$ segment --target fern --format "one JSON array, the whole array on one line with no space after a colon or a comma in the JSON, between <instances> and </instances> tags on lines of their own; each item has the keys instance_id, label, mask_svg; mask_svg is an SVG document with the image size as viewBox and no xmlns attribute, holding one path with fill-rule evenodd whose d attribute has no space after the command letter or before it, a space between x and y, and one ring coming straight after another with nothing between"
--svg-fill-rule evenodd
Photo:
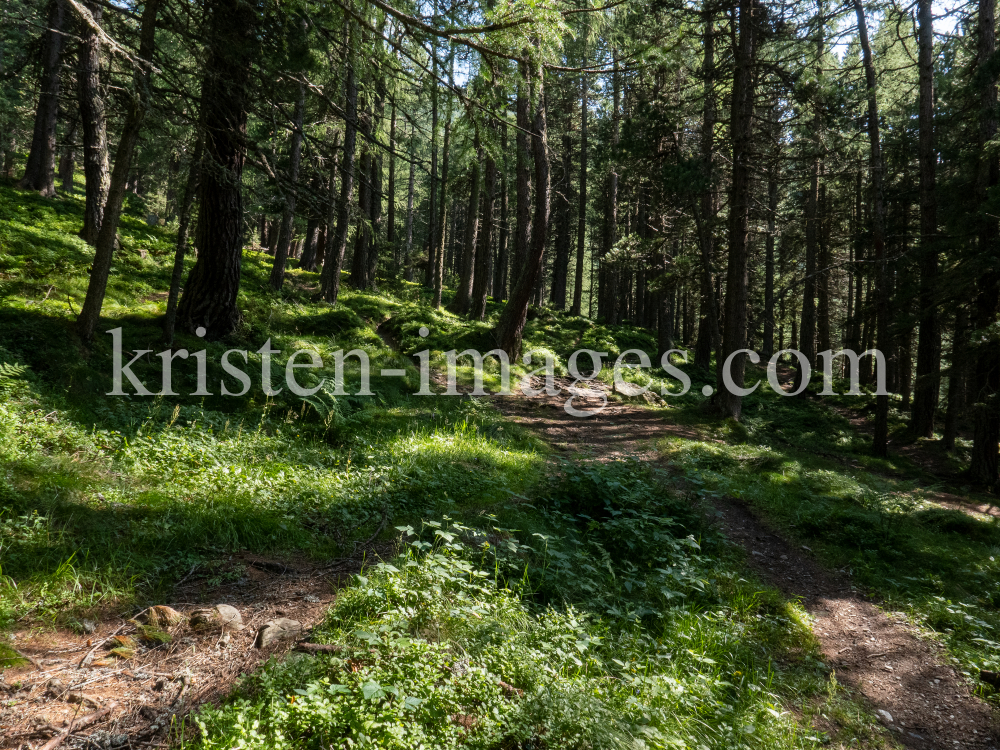
<instances>
[{"instance_id":1,"label":"fern","mask_svg":"<svg viewBox=\"0 0 1000 750\"><path fill-rule=\"evenodd\" d=\"M5 363L0 363L0 385L7 381L23 379L29 374L29 369L26 365L21 365Z\"/></svg>"}]
</instances>

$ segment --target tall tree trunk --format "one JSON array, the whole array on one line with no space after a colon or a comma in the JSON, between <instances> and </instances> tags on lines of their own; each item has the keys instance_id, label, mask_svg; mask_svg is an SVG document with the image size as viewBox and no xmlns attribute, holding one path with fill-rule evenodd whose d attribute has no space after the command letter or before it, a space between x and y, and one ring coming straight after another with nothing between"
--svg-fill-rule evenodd
<instances>
[{"instance_id":1,"label":"tall tree trunk","mask_svg":"<svg viewBox=\"0 0 1000 750\"><path fill-rule=\"evenodd\" d=\"M442 161L440 199L438 208L437 227L437 235L435 239L434 292L434 307L440 310L443 295L446 239L447 194L449 175L449 157L452 120L451 103L449 98L442 148Z\"/></svg>"},{"instance_id":2,"label":"tall tree trunk","mask_svg":"<svg viewBox=\"0 0 1000 750\"><path fill-rule=\"evenodd\" d=\"M877 344L887 356L892 345L889 325L888 271L885 242L885 216L883 192L883 172L875 71L862 0L853 0L857 21L866 81L868 130L870 145L870 163L872 194L871 212L876 280L874 292L876 299L875 327ZM873 442L873 453L880 457L887 457L889 395L877 395Z\"/></svg>"},{"instance_id":3,"label":"tall tree trunk","mask_svg":"<svg viewBox=\"0 0 1000 750\"><path fill-rule=\"evenodd\" d=\"M768 171L768 198L767 231L765 242L765 276L762 354L765 359L769 359L775 350L774 345L774 322L775 318L774 297L774 278L775 266L774 255L776 231L776 217L778 201L777 162L775 161ZM772 116L777 119L776 106L772 110Z\"/></svg>"},{"instance_id":4,"label":"tall tree trunk","mask_svg":"<svg viewBox=\"0 0 1000 750\"><path fill-rule=\"evenodd\" d=\"M356 221L350 279L352 288L359 290L367 288L367 276L369 241L371 231L370 222L372 203L372 190L371 179L373 142L372 137L372 113L367 111L360 116L361 155L357 171L359 180L358 217Z\"/></svg>"},{"instance_id":5,"label":"tall tree trunk","mask_svg":"<svg viewBox=\"0 0 1000 750\"><path fill-rule=\"evenodd\" d=\"M956 311L951 350L946 414L942 440L945 450L953 450L958 432L958 424L964 412L966 395L967 347L969 316L967 307L960 304Z\"/></svg>"},{"instance_id":6,"label":"tall tree trunk","mask_svg":"<svg viewBox=\"0 0 1000 750\"><path fill-rule=\"evenodd\" d=\"M77 74L79 105L83 136L83 154L85 182L85 199L84 222L80 235L89 246L95 244L100 227L110 180L104 104L100 90L100 43L97 35L91 26L83 23L79 52L79 69ZM97 24L101 23L104 8L96 2L88 2L86 6Z\"/></svg>"},{"instance_id":7,"label":"tall tree trunk","mask_svg":"<svg viewBox=\"0 0 1000 750\"><path fill-rule=\"evenodd\" d=\"M243 0L212 0L208 8L208 49L202 93L202 123L205 136L205 152L199 189L199 218L197 228L197 260L189 275L179 304L178 315L180 325L190 332L204 327L209 337L220 338L233 332L241 321L237 303L241 278L243 205L241 185L246 146L246 127L249 102L250 69L259 49L257 12L255 6Z\"/></svg>"},{"instance_id":8,"label":"tall tree trunk","mask_svg":"<svg viewBox=\"0 0 1000 750\"><path fill-rule=\"evenodd\" d=\"M475 275L477 269L476 256L477 251L476 243L479 227L479 210L481 190L480 183L480 162L482 158L482 150L478 133L474 136L474 149L475 155L470 173L470 187L468 204L466 215L463 250L459 280L453 305L455 312L464 315L469 311Z\"/></svg>"},{"instance_id":9,"label":"tall tree trunk","mask_svg":"<svg viewBox=\"0 0 1000 750\"><path fill-rule=\"evenodd\" d=\"M432 57L431 136L431 168L429 188L429 202L427 240L428 253L425 275L425 286L433 288L435 281L437 264L436 257L436 245L435 241L437 234L435 223L437 218L436 204L437 198L438 164L438 149L437 136L439 113L439 96L437 76L437 57L435 53Z\"/></svg>"},{"instance_id":10,"label":"tall tree trunk","mask_svg":"<svg viewBox=\"0 0 1000 750\"><path fill-rule=\"evenodd\" d=\"M63 45L63 28L66 21L66 8L64 0L49 0L47 12L47 29L44 35L41 60L42 66L39 89L39 97L35 116L32 140L24 175L17 186L23 189L37 191L44 197L52 197L55 193L56 131L59 105L61 60Z\"/></svg>"},{"instance_id":11,"label":"tall tree trunk","mask_svg":"<svg viewBox=\"0 0 1000 750\"><path fill-rule=\"evenodd\" d=\"M367 232L368 244L366 252L362 289L375 289L380 254L383 217L383 204L382 175L383 165L381 149L374 136L378 131L384 114L385 86L383 79L379 77L376 82L376 95L372 113L370 158L369 223Z\"/></svg>"},{"instance_id":12,"label":"tall tree trunk","mask_svg":"<svg viewBox=\"0 0 1000 750\"><path fill-rule=\"evenodd\" d=\"M605 209L602 255L605 256L612 251L617 238L619 176L614 153L610 161ZM615 324L619 322L619 295L618 282L619 271L605 263L602 256L598 315L608 323ZM621 91L619 67L616 49L613 53L614 60L612 78L612 131L611 144L612 150L617 148L620 136L620 119Z\"/></svg>"},{"instance_id":13,"label":"tall tree trunk","mask_svg":"<svg viewBox=\"0 0 1000 750\"><path fill-rule=\"evenodd\" d=\"M100 316L117 239L117 230L133 155L151 98L150 83L155 42L156 18L161 0L147 0L140 21L139 61L133 75L133 88L129 110L122 128L101 226L97 239L88 290L76 326L80 337L87 342L91 341ZM200 226L206 221L203 215ZM200 250L206 246L199 243Z\"/></svg>"},{"instance_id":14,"label":"tall tree trunk","mask_svg":"<svg viewBox=\"0 0 1000 750\"><path fill-rule=\"evenodd\" d=\"M337 208L336 228L332 243L328 244L321 276L321 289L323 297L327 302L336 303L340 286L340 277L345 255L350 218L350 203L353 195L354 167L357 133L357 106L358 92L354 68L351 58L350 44L348 42L345 90L345 133L341 175L340 197Z\"/></svg>"},{"instance_id":15,"label":"tall tree trunk","mask_svg":"<svg viewBox=\"0 0 1000 750\"><path fill-rule=\"evenodd\" d=\"M184 262L187 250L189 231L193 204L198 188L204 144L203 135L199 133L194 148L180 208L174 260L163 327L164 341L168 347L172 346L174 340L177 305L183 273Z\"/></svg>"},{"instance_id":16,"label":"tall tree trunk","mask_svg":"<svg viewBox=\"0 0 1000 750\"><path fill-rule=\"evenodd\" d=\"M996 260L1000 224L987 206L988 195L1000 182L1000 162L987 146L997 134L997 90L995 74L991 67L996 51L995 0L980 0L978 19L978 46L976 80L980 87L979 173L977 178L976 195L979 210L978 253L981 266L974 308L973 327L981 330L994 323L1000 306L1000 270ZM977 347L973 390L974 434L970 468L971 478L993 487L998 481L998 445L1000 441L1000 406L997 395L1000 390L1000 343L990 338Z\"/></svg>"},{"instance_id":17,"label":"tall tree trunk","mask_svg":"<svg viewBox=\"0 0 1000 750\"><path fill-rule=\"evenodd\" d=\"M412 249L413 245L413 218L415 179L415 146L413 134L411 133L409 153L410 160L409 167L407 195L406 224L406 232L404 262L406 269L406 280L411 283L413 279Z\"/></svg>"},{"instance_id":18,"label":"tall tree trunk","mask_svg":"<svg viewBox=\"0 0 1000 750\"><path fill-rule=\"evenodd\" d=\"M528 255L531 232L531 186L530 182L531 158L531 136L530 99L527 64L521 64L521 74L518 80L515 105L517 130L515 141L516 145L515 228L513 266L517 275L511 287L519 281L519 276L525 267L526 259Z\"/></svg>"},{"instance_id":19,"label":"tall tree trunk","mask_svg":"<svg viewBox=\"0 0 1000 750\"><path fill-rule=\"evenodd\" d=\"M919 124L920 204L920 258L919 333L915 383L911 416L911 429L918 437L933 437L935 414L939 399L940 355L940 334L937 317L934 289L939 282L936 240L937 211L935 186L936 180L936 152L934 142L934 50L933 21L931 0L918 0Z\"/></svg>"},{"instance_id":20,"label":"tall tree trunk","mask_svg":"<svg viewBox=\"0 0 1000 750\"><path fill-rule=\"evenodd\" d=\"M572 184L571 163L572 139L568 132L563 134L562 143L562 165L561 184L556 196L556 212L555 255L552 273L552 283L550 299L554 309L565 310L568 272L572 243L571 230L571 214Z\"/></svg>"},{"instance_id":21,"label":"tall tree trunk","mask_svg":"<svg viewBox=\"0 0 1000 750\"><path fill-rule=\"evenodd\" d=\"M830 277L829 268L831 264L830 237L830 232L832 221L827 186L825 182L820 188L819 217L817 230L819 234L816 283L817 299L817 351L826 351L832 349L831 320Z\"/></svg>"},{"instance_id":22,"label":"tall tree trunk","mask_svg":"<svg viewBox=\"0 0 1000 750\"><path fill-rule=\"evenodd\" d=\"M395 165L396 157L396 120L397 114L395 97L391 102L389 141L388 183L387 194L387 213L386 222L387 226L386 243L392 254L394 271L398 271L400 265L399 250L396 232L396 169Z\"/></svg>"},{"instance_id":23,"label":"tall tree trunk","mask_svg":"<svg viewBox=\"0 0 1000 750\"><path fill-rule=\"evenodd\" d=\"M475 278L472 293L471 318L481 321L485 319L486 307L490 277L490 265L494 227L495 202L497 183L497 165L492 155L488 154L485 161L484 176L484 192L482 206L482 219L478 239L478 246L476 252L476 261Z\"/></svg>"},{"instance_id":24,"label":"tall tree trunk","mask_svg":"<svg viewBox=\"0 0 1000 750\"><path fill-rule=\"evenodd\" d=\"M701 260L700 277L701 293L698 328L694 361L696 367L706 370L710 367L712 353L718 351L721 337L718 314L714 292L713 266L714 258L714 228L718 206L718 202L714 179L714 134L716 116L714 45L715 35L714 21L711 10L705 10L706 18L704 36L704 55L702 72L704 91L704 102L700 144L703 175L706 187L700 198L700 207L696 207Z\"/></svg>"},{"instance_id":25,"label":"tall tree trunk","mask_svg":"<svg viewBox=\"0 0 1000 750\"><path fill-rule=\"evenodd\" d=\"M724 359L730 354L746 347L747 327L749 231L750 197L752 182L752 118L755 98L756 24L753 15L754 0L739 0L739 40L735 55L735 69L732 93L731 130L733 142L728 264L722 353L717 364L718 406L724 416L739 420L741 413L741 397L729 391L723 384ZM733 383L738 387L743 387L746 354L740 354L735 357L730 370Z\"/></svg>"},{"instance_id":26,"label":"tall tree trunk","mask_svg":"<svg viewBox=\"0 0 1000 750\"><path fill-rule=\"evenodd\" d=\"M293 228L297 199L305 104L305 84L299 83L294 115L293 129L290 147L289 167L287 176L288 180L284 193L284 206L278 244L274 257L269 282L272 289L279 292L283 284L285 269Z\"/></svg>"},{"instance_id":27,"label":"tall tree trunk","mask_svg":"<svg viewBox=\"0 0 1000 750\"><path fill-rule=\"evenodd\" d=\"M542 262L548 231L550 204L550 173L547 148L547 133L544 97L544 68L539 66L537 73L536 112L531 136L533 144L535 201L529 252L510 297L502 312L494 333L498 347L507 353L512 362L520 357L523 332L530 300L542 270ZM521 62L523 74L527 79L527 66Z\"/></svg>"},{"instance_id":28,"label":"tall tree trunk","mask_svg":"<svg viewBox=\"0 0 1000 750\"><path fill-rule=\"evenodd\" d=\"M507 160L507 127L505 122L501 127L501 149L504 155L504 167L500 176L500 231L498 239L497 260L495 268L494 287L494 297L496 301L501 302L506 300L508 283L509 269L509 193L508 177L509 171Z\"/></svg>"},{"instance_id":29,"label":"tall tree trunk","mask_svg":"<svg viewBox=\"0 0 1000 750\"><path fill-rule=\"evenodd\" d=\"M581 107L580 136L581 140L580 153L580 174L579 183L580 187L577 223L577 252L573 299L571 310L571 315L578 316L582 315L582 300L587 218L587 159L588 137L587 121L588 109L588 89L589 85L587 75L583 74L581 78Z\"/></svg>"}]
</instances>

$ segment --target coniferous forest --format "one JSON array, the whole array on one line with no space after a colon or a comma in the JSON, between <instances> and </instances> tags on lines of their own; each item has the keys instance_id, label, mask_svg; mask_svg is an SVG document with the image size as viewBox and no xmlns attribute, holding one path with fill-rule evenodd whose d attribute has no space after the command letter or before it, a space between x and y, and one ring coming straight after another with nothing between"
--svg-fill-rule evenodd
<instances>
[{"instance_id":1,"label":"coniferous forest","mask_svg":"<svg viewBox=\"0 0 1000 750\"><path fill-rule=\"evenodd\" d=\"M0 747L493 748L994 747L1000 678L1000 353L1000 69L995 2L565 0L4 0L0 19ZM586 372L579 350L602 354Z\"/></svg>"}]
</instances>

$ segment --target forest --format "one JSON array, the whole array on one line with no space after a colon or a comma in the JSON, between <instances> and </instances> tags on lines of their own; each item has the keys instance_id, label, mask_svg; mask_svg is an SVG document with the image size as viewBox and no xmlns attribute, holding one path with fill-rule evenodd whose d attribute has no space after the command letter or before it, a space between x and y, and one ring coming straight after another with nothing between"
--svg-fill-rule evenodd
<instances>
[{"instance_id":1,"label":"forest","mask_svg":"<svg viewBox=\"0 0 1000 750\"><path fill-rule=\"evenodd\" d=\"M3 0L0 24L0 748L616 748L995 747L1000 687L1000 298L1000 76L995 1L820 0ZM504 352L518 386L497 396L504 371L490 358L479 372L455 351ZM573 353L582 349L606 357L581 390ZM234 351L258 383L235 392ZM540 354L550 363L555 385L537 390ZM655 365L610 369L639 350ZM679 369L691 391L654 368L660 361ZM308 389L274 387L296 368ZM301 349L323 355L310 366L293 362ZM581 418L566 399L598 406ZM763 386L773 357L776 392Z\"/></svg>"}]
</instances>

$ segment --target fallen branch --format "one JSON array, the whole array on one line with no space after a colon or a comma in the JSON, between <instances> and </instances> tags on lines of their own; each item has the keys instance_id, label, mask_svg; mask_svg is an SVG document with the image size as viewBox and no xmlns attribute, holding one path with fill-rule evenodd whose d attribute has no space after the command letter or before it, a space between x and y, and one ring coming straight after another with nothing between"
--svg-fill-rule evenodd
<instances>
[{"instance_id":1,"label":"fallen branch","mask_svg":"<svg viewBox=\"0 0 1000 750\"><path fill-rule=\"evenodd\" d=\"M40 750L53 750L61 744L71 733L96 722L105 716L117 707L118 702L112 702L102 709L74 720L59 734L48 741Z\"/></svg>"},{"instance_id":2,"label":"fallen branch","mask_svg":"<svg viewBox=\"0 0 1000 750\"><path fill-rule=\"evenodd\" d=\"M87 668L93 660L93 657L96 651L102 646L108 643L112 638L120 633L124 629L125 625L121 625L116 631L106 638L95 644L84 656L78 664L78 668Z\"/></svg>"}]
</instances>

